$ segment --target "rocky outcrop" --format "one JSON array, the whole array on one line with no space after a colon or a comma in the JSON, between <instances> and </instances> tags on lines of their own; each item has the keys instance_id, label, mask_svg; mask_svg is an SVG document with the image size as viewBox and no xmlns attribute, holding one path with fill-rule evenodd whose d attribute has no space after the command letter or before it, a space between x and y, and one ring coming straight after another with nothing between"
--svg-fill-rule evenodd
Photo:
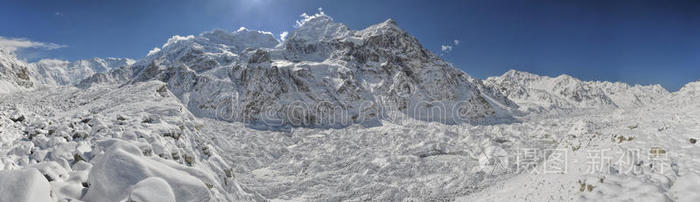
<instances>
[{"instance_id":1,"label":"rocky outcrop","mask_svg":"<svg viewBox=\"0 0 700 202\"><path fill-rule=\"evenodd\" d=\"M31 76L31 72L29 66L26 62L19 60L14 53L0 48L0 93L7 93L35 87L35 83Z\"/></svg>"}]
</instances>

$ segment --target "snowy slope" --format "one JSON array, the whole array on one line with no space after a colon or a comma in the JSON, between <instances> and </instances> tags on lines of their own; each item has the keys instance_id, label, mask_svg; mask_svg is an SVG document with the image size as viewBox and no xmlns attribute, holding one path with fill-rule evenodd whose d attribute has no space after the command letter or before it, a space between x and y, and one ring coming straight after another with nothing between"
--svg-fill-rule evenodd
<instances>
[{"instance_id":1,"label":"snowy slope","mask_svg":"<svg viewBox=\"0 0 700 202\"><path fill-rule=\"evenodd\" d=\"M510 70L501 76L497 77L489 77L483 82L488 86L500 92L519 105L523 111L542 111L562 109L611 108L623 108L638 107L653 103L659 99L669 94L664 88L659 85L651 85L647 86L637 85L631 86L627 84L618 82L596 81L582 81L567 75L562 75L552 78L514 70Z\"/></svg>"},{"instance_id":2,"label":"snowy slope","mask_svg":"<svg viewBox=\"0 0 700 202\"><path fill-rule=\"evenodd\" d=\"M457 69L423 48L415 38L397 26L392 19L361 30L350 30L344 25L323 14L316 14L303 20L295 31L291 32L285 41L279 44L270 33L243 29L230 33L218 31L204 33L197 36L174 36L160 48L154 50L144 59L137 62L130 68L97 75L82 82L80 86L86 87L96 84L125 82L123 78L133 77L128 83L156 80L167 82L168 86L195 115L229 121L238 121L256 125L273 126L298 125L328 127L341 127L356 123L373 125L382 120L409 118L447 123L480 122L488 121L495 117L507 117L514 105L505 98L487 88L478 80Z\"/></svg>"}]
</instances>

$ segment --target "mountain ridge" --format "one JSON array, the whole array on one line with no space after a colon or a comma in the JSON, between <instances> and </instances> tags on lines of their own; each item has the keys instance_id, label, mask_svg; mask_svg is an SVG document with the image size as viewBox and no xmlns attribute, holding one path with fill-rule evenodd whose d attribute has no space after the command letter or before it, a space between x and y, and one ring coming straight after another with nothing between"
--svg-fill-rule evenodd
<instances>
[{"instance_id":1,"label":"mountain ridge","mask_svg":"<svg viewBox=\"0 0 700 202\"><path fill-rule=\"evenodd\" d=\"M659 85L631 85L620 82L598 81L583 81L565 74L556 77L542 76L526 72L514 70L510 70L500 76L488 77L485 81L486 85L499 91L520 105L522 111L534 111L538 112L561 109L611 108L626 108L642 106L650 104L670 94L669 92Z\"/></svg>"},{"instance_id":2,"label":"mountain ridge","mask_svg":"<svg viewBox=\"0 0 700 202\"><path fill-rule=\"evenodd\" d=\"M34 63L31 63L37 75L33 76L43 84L58 85L74 85L94 74L99 73L106 72L118 67L128 66L134 63L134 60L127 58L113 58L115 57L100 58L96 58L76 60L71 62L62 60L50 59L44 59Z\"/></svg>"},{"instance_id":3,"label":"mountain ridge","mask_svg":"<svg viewBox=\"0 0 700 202\"><path fill-rule=\"evenodd\" d=\"M29 90L39 86L74 85L96 73L106 72L119 67L129 66L133 64L134 60L127 58L113 58L115 57L83 59L70 62L70 61L55 59L43 59L39 61L30 63L20 59L11 51L0 49L0 79L5 87L4 90L8 92L12 92L20 90Z\"/></svg>"}]
</instances>

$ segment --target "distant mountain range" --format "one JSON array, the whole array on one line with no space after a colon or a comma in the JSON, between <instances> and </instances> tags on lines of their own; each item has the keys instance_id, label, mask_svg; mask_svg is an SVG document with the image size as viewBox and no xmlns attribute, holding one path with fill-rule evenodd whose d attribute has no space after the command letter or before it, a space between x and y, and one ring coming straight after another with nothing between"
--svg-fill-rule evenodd
<instances>
[{"instance_id":1,"label":"distant mountain range","mask_svg":"<svg viewBox=\"0 0 700 202\"><path fill-rule=\"evenodd\" d=\"M95 74L109 71L115 68L128 66L134 63L134 60L126 58L115 58L110 57L106 58L95 58L75 61L71 62L60 60L49 59L41 60L32 64L35 69L35 78L42 83L46 84L63 85L73 85Z\"/></svg>"},{"instance_id":2,"label":"distant mountain range","mask_svg":"<svg viewBox=\"0 0 700 202\"><path fill-rule=\"evenodd\" d=\"M48 85L52 86L59 85L72 85L76 84L82 80L91 76L96 73L106 72L118 67L123 67L131 65L136 61L126 58L96 58L83 60L79 60L71 62L62 60L52 59L44 59L33 63L29 63L18 59L16 55L9 51L0 49L0 84L4 87L0 92L8 92L25 89L32 88L43 85Z\"/></svg>"},{"instance_id":3,"label":"distant mountain range","mask_svg":"<svg viewBox=\"0 0 700 202\"><path fill-rule=\"evenodd\" d=\"M498 91L519 105L521 111L539 112L551 110L597 108L626 108L643 106L652 103L669 94L669 92L659 85L647 85L649 86L636 85L632 86L627 84L618 82L596 81L582 81L567 75L562 75L552 78L514 70L510 70L501 76L497 77L489 77L483 82L488 86Z\"/></svg>"}]
</instances>

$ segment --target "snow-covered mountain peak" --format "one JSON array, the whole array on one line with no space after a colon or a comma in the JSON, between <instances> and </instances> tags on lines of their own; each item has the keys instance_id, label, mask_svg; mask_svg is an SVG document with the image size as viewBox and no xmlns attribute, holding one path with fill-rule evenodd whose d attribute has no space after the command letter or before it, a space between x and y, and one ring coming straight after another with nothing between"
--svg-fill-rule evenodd
<instances>
[{"instance_id":1,"label":"snow-covered mountain peak","mask_svg":"<svg viewBox=\"0 0 700 202\"><path fill-rule=\"evenodd\" d=\"M126 66L131 65L135 63L135 61L134 59L126 58L119 58L111 57L108 57L104 58L94 58L96 59L100 59L106 63L108 67L109 66L113 67Z\"/></svg>"},{"instance_id":2,"label":"snow-covered mountain peak","mask_svg":"<svg viewBox=\"0 0 700 202\"><path fill-rule=\"evenodd\" d=\"M509 71L505 72L502 76L489 78L489 79L498 80L498 79L502 80L519 81L524 81L537 80L542 78L543 76L538 75L527 72L510 69Z\"/></svg>"},{"instance_id":3,"label":"snow-covered mountain peak","mask_svg":"<svg viewBox=\"0 0 700 202\"><path fill-rule=\"evenodd\" d=\"M331 23L333 22L333 18L325 14L325 13L320 7L317 14L309 15L306 13L302 13L300 16L302 19L296 21L296 27L300 27L307 26L315 24L320 24Z\"/></svg>"},{"instance_id":4,"label":"snow-covered mountain peak","mask_svg":"<svg viewBox=\"0 0 700 202\"><path fill-rule=\"evenodd\" d=\"M284 43L287 47L294 47L307 44L315 44L326 41L343 38L351 34L351 32L347 26L341 23L335 23L331 17L326 15L322 12L311 16L302 13L303 20L297 21L298 28L288 35Z\"/></svg>"},{"instance_id":5,"label":"snow-covered mountain peak","mask_svg":"<svg viewBox=\"0 0 700 202\"><path fill-rule=\"evenodd\" d=\"M374 30L389 31L404 32L398 25L396 21L390 18L380 23L372 25L364 29L365 30L367 31Z\"/></svg>"},{"instance_id":6,"label":"snow-covered mountain peak","mask_svg":"<svg viewBox=\"0 0 700 202\"><path fill-rule=\"evenodd\" d=\"M698 81L690 82L686 84L677 92L675 93L680 94L681 94L693 97L698 96L700 96L700 80Z\"/></svg>"},{"instance_id":7,"label":"snow-covered mountain peak","mask_svg":"<svg viewBox=\"0 0 700 202\"><path fill-rule=\"evenodd\" d=\"M182 36L178 35L175 35L173 36L167 40L167 42L161 47L164 48L165 48L172 45L176 44L181 41L187 41L195 38L194 37L193 35Z\"/></svg>"},{"instance_id":8,"label":"snow-covered mountain peak","mask_svg":"<svg viewBox=\"0 0 700 202\"><path fill-rule=\"evenodd\" d=\"M389 18L382 23L384 24L396 26L397 24L396 22L393 18Z\"/></svg>"},{"instance_id":9,"label":"snow-covered mountain peak","mask_svg":"<svg viewBox=\"0 0 700 202\"><path fill-rule=\"evenodd\" d=\"M408 35L405 31L398 26L395 20L391 19L387 19L386 21L368 27L362 30L357 31L354 35L361 38L366 39L373 36L386 35L401 35L405 34Z\"/></svg>"},{"instance_id":10,"label":"snow-covered mountain peak","mask_svg":"<svg viewBox=\"0 0 700 202\"><path fill-rule=\"evenodd\" d=\"M573 77L569 75L565 74L562 74L554 78L555 80L556 81L560 83L569 83L573 82L578 83L580 80Z\"/></svg>"},{"instance_id":11,"label":"snow-covered mountain peak","mask_svg":"<svg viewBox=\"0 0 700 202\"><path fill-rule=\"evenodd\" d=\"M197 62L201 63L207 61L211 65L217 65L230 63L233 57L237 57L239 53L247 48L274 48L279 43L270 32L252 30L242 27L236 31L230 32L219 30L215 30L203 33L198 36L191 35L185 36L176 35L170 38L161 48L157 48L153 50L143 59L135 63L135 66L147 66L154 60L158 59L167 63L186 63ZM205 52L210 54L200 55Z\"/></svg>"}]
</instances>

